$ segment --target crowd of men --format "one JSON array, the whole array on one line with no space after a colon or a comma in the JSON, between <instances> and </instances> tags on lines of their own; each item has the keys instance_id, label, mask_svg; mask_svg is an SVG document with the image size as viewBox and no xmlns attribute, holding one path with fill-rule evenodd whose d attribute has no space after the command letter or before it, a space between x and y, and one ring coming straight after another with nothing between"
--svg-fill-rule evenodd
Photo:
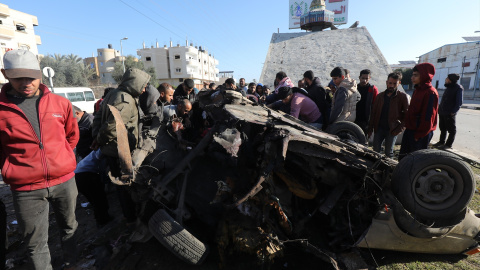
<instances>
[{"instance_id":1,"label":"crowd of men","mask_svg":"<svg viewBox=\"0 0 480 270\"><path fill-rule=\"evenodd\" d=\"M24 50L13 50L5 53L3 75L10 81L2 87L0 95L0 135L1 171L4 182L10 185L17 219L26 244L28 261L32 269L52 269L48 245L49 203L53 206L60 232L66 270L76 263L76 233L78 225L75 215L77 192L83 193L93 206L97 226L103 226L112 220L105 192L105 184L122 176L117 147L116 123L111 107L117 108L127 130L129 146L131 150L142 146L142 130L148 129L155 117L165 124L175 122L182 128L187 139L193 140L214 124L198 105L198 97L193 80L187 79L175 89L169 83L162 83L157 89L149 84L150 77L146 72L136 69L127 69L118 87L106 89L103 97L95 106L94 116L71 104L68 100L52 93L41 81L40 67L36 55ZM455 135L455 116L462 102L463 88L456 83L459 78L458 74L450 74L444 83L447 88L439 108L437 91L431 83L435 70L432 64L425 63L414 66L412 80L415 90L411 99L399 89L402 78L402 73L390 73L386 79L386 90L379 94L378 87L370 84L371 72L367 69L360 71L358 85L345 68L337 67L330 72L331 80L325 88L311 70L306 71L296 87L285 72L277 72L272 91L268 85L251 83L247 85L243 77L236 86L234 78L228 78L223 85L207 84L200 91L236 91L252 101L287 113L319 129L326 130L329 126L341 121L352 121L361 128L367 137L373 136L373 149L379 153L384 143L386 156L393 157L393 146L399 133L404 132L399 158L417 150L427 148L437 124L437 109L440 116L441 139L437 146L452 147ZM118 200L127 224L133 224L137 218L135 204L126 186L116 186Z\"/></svg>"}]
</instances>

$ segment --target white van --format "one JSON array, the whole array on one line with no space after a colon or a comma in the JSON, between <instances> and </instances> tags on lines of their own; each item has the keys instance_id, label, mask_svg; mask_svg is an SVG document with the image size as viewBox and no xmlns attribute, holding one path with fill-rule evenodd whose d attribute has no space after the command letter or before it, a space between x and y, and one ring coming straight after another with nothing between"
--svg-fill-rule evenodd
<instances>
[{"instance_id":1,"label":"white van","mask_svg":"<svg viewBox=\"0 0 480 270\"><path fill-rule=\"evenodd\" d=\"M92 89L84 87L55 87L53 93L66 98L71 101L72 104L78 107L82 110L88 113L93 113L94 109L94 105L97 100Z\"/></svg>"}]
</instances>

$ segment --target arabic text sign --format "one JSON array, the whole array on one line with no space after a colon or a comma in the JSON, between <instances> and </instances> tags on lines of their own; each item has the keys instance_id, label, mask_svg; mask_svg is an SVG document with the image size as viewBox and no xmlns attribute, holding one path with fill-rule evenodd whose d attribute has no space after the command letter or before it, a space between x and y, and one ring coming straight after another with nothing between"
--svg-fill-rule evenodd
<instances>
[{"instance_id":1,"label":"arabic text sign","mask_svg":"<svg viewBox=\"0 0 480 270\"><path fill-rule=\"evenodd\" d=\"M300 17L305 14L309 12L309 10L312 0L289 0L289 29L293 29L300 28ZM334 24L346 24L348 21L348 0L325 0L326 5L326 9L334 12L335 14L334 20Z\"/></svg>"}]
</instances>

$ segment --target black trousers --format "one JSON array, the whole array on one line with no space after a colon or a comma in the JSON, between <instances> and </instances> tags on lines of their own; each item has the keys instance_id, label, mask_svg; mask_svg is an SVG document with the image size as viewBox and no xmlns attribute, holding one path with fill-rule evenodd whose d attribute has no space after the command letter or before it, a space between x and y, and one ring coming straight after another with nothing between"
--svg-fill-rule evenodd
<instances>
[{"instance_id":1,"label":"black trousers","mask_svg":"<svg viewBox=\"0 0 480 270\"><path fill-rule=\"evenodd\" d=\"M447 114L449 115L439 115L439 128L441 132L440 137L440 142L445 144L446 145L451 147L454 141L456 133L456 115L451 116L453 115ZM448 133L448 138L445 142L445 140L447 137L447 131Z\"/></svg>"},{"instance_id":2,"label":"black trousers","mask_svg":"<svg viewBox=\"0 0 480 270\"><path fill-rule=\"evenodd\" d=\"M105 191L105 186L102 182L99 174L91 172L83 172L79 173L76 173L75 177L78 191L86 197L88 201L92 204L94 212L94 216L98 224L101 225L105 224L110 221L110 216L108 212L109 206L107 198Z\"/></svg>"}]
</instances>

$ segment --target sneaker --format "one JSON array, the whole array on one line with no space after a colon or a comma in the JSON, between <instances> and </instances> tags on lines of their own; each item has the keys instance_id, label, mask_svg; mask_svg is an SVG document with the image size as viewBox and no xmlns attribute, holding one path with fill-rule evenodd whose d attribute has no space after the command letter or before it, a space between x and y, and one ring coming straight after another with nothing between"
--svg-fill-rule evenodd
<instances>
[{"instance_id":1,"label":"sneaker","mask_svg":"<svg viewBox=\"0 0 480 270\"><path fill-rule=\"evenodd\" d=\"M432 145L432 146L436 148L440 148L440 147L444 146L444 143L440 141L436 143Z\"/></svg>"}]
</instances>

